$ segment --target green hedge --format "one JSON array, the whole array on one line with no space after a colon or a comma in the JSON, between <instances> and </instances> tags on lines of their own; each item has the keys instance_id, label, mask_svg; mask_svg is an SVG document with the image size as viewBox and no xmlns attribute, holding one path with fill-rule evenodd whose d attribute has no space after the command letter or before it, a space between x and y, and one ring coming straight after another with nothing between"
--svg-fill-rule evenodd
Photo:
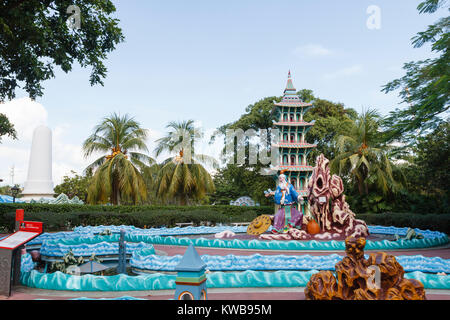
<instances>
[{"instance_id":1,"label":"green hedge","mask_svg":"<svg viewBox=\"0 0 450 320\"><path fill-rule=\"evenodd\" d=\"M25 204L18 205L9 204L5 205L0 205L0 228L3 227L12 230L14 226L15 209L22 208L25 210L25 220L34 221L43 221L45 230L50 231L66 230L70 227L81 225L133 225L137 227L158 227L163 226L172 227L179 222L192 222L196 225L200 225L203 221L208 221L214 224L236 222L250 221L259 215L264 214L273 214L273 207L248 207L226 206L104 206L70 205Z\"/></svg>"},{"instance_id":2,"label":"green hedge","mask_svg":"<svg viewBox=\"0 0 450 320\"><path fill-rule=\"evenodd\" d=\"M0 204L0 215L9 212L15 212L15 210L20 208L25 210L26 213L37 212L52 212L56 213L71 212L109 212L122 213L143 212L158 211L162 210L166 211L187 212L199 210L207 210L213 212L219 212L221 213L226 211L227 215L239 215L243 212L250 211L254 211L260 214L273 213L273 206L259 206L253 207L241 206L219 205L187 206L162 206L150 205L126 206L87 205L63 204L33 204L25 203L23 204Z\"/></svg>"},{"instance_id":3,"label":"green hedge","mask_svg":"<svg viewBox=\"0 0 450 320\"><path fill-rule=\"evenodd\" d=\"M376 225L389 226L418 228L424 230L440 231L450 235L450 214L421 214L399 213L382 213L380 214L357 214L355 218L363 220L369 225Z\"/></svg>"},{"instance_id":4,"label":"green hedge","mask_svg":"<svg viewBox=\"0 0 450 320\"><path fill-rule=\"evenodd\" d=\"M25 209L25 219L31 221L42 221L46 231L52 231L67 230L68 226L72 227L80 225L133 225L137 227L158 227L163 226L172 227L179 222L192 222L197 225L206 220L213 223L248 222L262 214L273 214L273 206L249 207L227 206L105 206L71 205L27 204L0 204L0 228L5 228L11 231L14 226L15 209L20 208ZM377 225L403 227L410 227L444 232L450 235L450 214L420 214L398 213L384 213L382 214L357 214L357 218L365 221L370 225Z\"/></svg>"}]
</instances>

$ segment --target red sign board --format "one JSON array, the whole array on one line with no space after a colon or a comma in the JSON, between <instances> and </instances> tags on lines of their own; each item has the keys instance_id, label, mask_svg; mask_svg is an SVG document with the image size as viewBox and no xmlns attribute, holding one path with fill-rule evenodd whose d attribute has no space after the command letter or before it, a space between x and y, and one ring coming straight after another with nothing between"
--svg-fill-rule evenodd
<instances>
[{"instance_id":1,"label":"red sign board","mask_svg":"<svg viewBox=\"0 0 450 320\"><path fill-rule=\"evenodd\" d=\"M43 229L43 224L42 222L28 221L21 221L19 231L24 231L31 232L42 233Z\"/></svg>"},{"instance_id":2,"label":"red sign board","mask_svg":"<svg viewBox=\"0 0 450 320\"><path fill-rule=\"evenodd\" d=\"M37 232L19 231L1 240L0 241L0 249L5 249L12 250L29 241L41 234Z\"/></svg>"},{"instance_id":3,"label":"red sign board","mask_svg":"<svg viewBox=\"0 0 450 320\"><path fill-rule=\"evenodd\" d=\"M24 209L16 209L16 221L23 221L24 219Z\"/></svg>"}]
</instances>

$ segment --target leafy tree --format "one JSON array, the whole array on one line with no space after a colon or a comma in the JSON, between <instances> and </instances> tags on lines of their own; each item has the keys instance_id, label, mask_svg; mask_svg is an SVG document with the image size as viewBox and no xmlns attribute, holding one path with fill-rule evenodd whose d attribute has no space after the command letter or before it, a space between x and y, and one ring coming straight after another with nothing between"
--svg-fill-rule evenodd
<instances>
[{"instance_id":1,"label":"leafy tree","mask_svg":"<svg viewBox=\"0 0 450 320\"><path fill-rule=\"evenodd\" d=\"M1 186L0 189L0 194L5 195L13 196L12 190L12 186L8 185L4 186ZM16 196L16 198L21 198L23 196L21 192L24 190L17 184L15 184L15 187L19 188L19 192Z\"/></svg>"},{"instance_id":2,"label":"leafy tree","mask_svg":"<svg viewBox=\"0 0 450 320\"><path fill-rule=\"evenodd\" d=\"M86 175L82 176L77 174L76 172L72 170L71 173L72 176L67 176L67 175L63 177L63 182L55 187L54 190L55 196L62 193L66 194L70 198L77 197L85 202L87 201L88 191L88 187L90 183L92 176L92 170L87 170Z\"/></svg>"},{"instance_id":3,"label":"leafy tree","mask_svg":"<svg viewBox=\"0 0 450 320\"><path fill-rule=\"evenodd\" d=\"M313 102L313 105L305 115L305 122L315 120L315 124L307 133L306 140L311 143L315 143L319 146L309 154L309 163L313 164L317 155L323 152L328 158L333 158L336 152L335 141L336 136L348 132L353 123L356 112L352 109L345 109L342 104L316 98L312 90L303 89L296 92L304 102ZM220 169L214 176L214 180L216 187L216 193L210 199L217 203L226 204L240 196L249 196L261 204L269 204L270 200L264 197L263 191L274 187L274 177L261 175L259 170L263 167L261 163L249 164L247 155L251 143L250 139L245 139L244 144L245 149L246 160L244 164L240 165L228 163L225 167ZM247 107L244 114L236 121L225 125L218 129L214 138L220 135L225 135L227 129L241 129L245 131L253 128L258 136L261 129L266 129L270 133L277 116L273 113L274 101L280 101L282 97L266 97ZM270 153L270 134L268 139L260 143L259 147L266 147ZM230 155L226 155L225 160L230 160ZM238 147L236 142L235 147Z\"/></svg>"},{"instance_id":4,"label":"leafy tree","mask_svg":"<svg viewBox=\"0 0 450 320\"><path fill-rule=\"evenodd\" d=\"M163 151L167 151L171 153L179 153L183 154L184 162L190 162L192 160L211 165L212 167L217 167L217 161L212 157L205 154L200 154L195 152L195 144L204 136L200 129L196 128L193 120L189 120L185 121L179 122L172 121L165 127L169 130L163 138L156 140L157 145L154 151L156 156L159 156Z\"/></svg>"},{"instance_id":5,"label":"leafy tree","mask_svg":"<svg viewBox=\"0 0 450 320\"><path fill-rule=\"evenodd\" d=\"M388 148L380 138L379 124L380 118L379 114L373 110L367 110L360 115L346 135L341 135L337 137L336 142L337 149L339 153L330 163L330 168L333 173L346 176L357 185L359 195L369 195L369 185L376 186L377 190L386 195L390 192L399 190L401 185L395 177L394 170L398 169L391 162L388 155ZM396 176L402 178L400 173Z\"/></svg>"},{"instance_id":6,"label":"leafy tree","mask_svg":"<svg viewBox=\"0 0 450 320\"><path fill-rule=\"evenodd\" d=\"M317 98L314 101L313 107L305 114L305 121L310 122L315 121L314 126L311 127L306 136L306 142L317 144L317 148L313 149L308 156L308 163L314 164L316 158L319 154L323 154L329 159L333 159L337 153L335 140L337 136L347 133L353 125L356 112L352 109L345 109L343 103L336 103L326 100Z\"/></svg>"},{"instance_id":7,"label":"leafy tree","mask_svg":"<svg viewBox=\"0 0 450 320\"><path fill-rule=\"evenodd\" d=\"M121 30L118 26L118 20L110 16L117 10L110 0L8 0L0 1L0 101L14 98L16 89L20 82L24 82L24 88L32 98L43 95L42 82L54 77L54 67L58 66L66 73L71 71L73 63L77 61L83 67L91 67L90 84L103 84L102 80L106 75L107 70L103 62L107 58L107 54L115 49L116 45L124 40ZM68 11L73 4L80 10L79 15L81 24L79 29L69 28L68 19L77 11Z\"/></svg>"},{"instance_id":8,"label":"leafy tree","mask_svg":"<svg viewBox=\"0 0 450 320\"><path fill-rule=\"evenodd\" d=\"M245 164L243 165L229 164L225 167L220 169L214 176L214 183L216 187L216 192L211 197L211 203L228 205L232 199L233 201L242 196L248 196L262 205L268 205L272 203L272 201L264 196L264 191L270 188L274 188L275 181L273 176L264 176L258 173L261 165L251 165Z\"/></svg>"},{"instance_id":9,"label":"leafy tree","mask_svg":"<svg viewBox=\"0 0 450 320\"><path fill-rule=\"evenodd\" d=\"M157 145L155 149L155 155L160 155L164 150L174 155L165 160L159 167L159 171L156 177L156 196L160 199L166 202L172 199L185 206L190 200L201 201L205 199L208 193L215 192L214 183L209 173L200 163L208 163L216 167L216 160L209 156L195 153L195 144L202 136L201 132L194 126L193 120L178 122L171 122L165 127L170 130L167 132L166 136L157 140Z\"/></svg>"},{"instance_id":10,"label":"leafy tree","mask_svg":"<svg viewBox=\"0 0 450 320\"><path fill-rule=\"evenodd\" d=\"M418 142L413 148L413 155L409 158L408 175L409 179L408 188L417 192L428 195L434 195L440 197L445 196L449 197L450 187L450 122L443 122L431 133L423 137L418 137Z\"/></svg>"},{"instance_id":11,"label":"leafy tree","mask_svg":"<svg viewBox=\"0 0 450 320\"><path fill-rule=\"evenodd\" d=\"M400 89L399 95L404 103L409 104L406 108L394 110L386 119L384 125L387 129L386 135L387 139L397 139L401 141L412 143L416 137L436 127L442 120L442 115L449 110L450 90L450 16L439 19L435 24L428 26L427 30L420 32L412 38L414 47L419 48L430 42L432 51L440 56L416 62L405 63L403 68L406 73L402 78L394 80L385 85L382 90L386 93ZM435 13L440 7L450 10L446 0L428 0L420 3L418 7L419 13Z\"/></svg>"},{"instance_id":12,"label":"leafy tree","mask_svg":"<svg viewBox=\"0 0 450 320\"><path fill-rule=\"evenodd\" d=\"M162 163L156 186L156 191L157 197L167 202L174 200L182 205L188 204L190 200L199 201L203 199L209 194L215 191L213 180L207 170L200 163L185 163L181 152L181 155L168 159Z\"/></svg>"},{"instance_id":13,"label":"leafy tree","mask_svg":"<svg viewBox=\"0 0 450 320\"><path fill-rule=\"evenodd\" d=\"M0 113L0 143L1 141L1 137L5 135L7 135L11 138L13 139L17 139L17 133L14 127L14 126L4 114Z\"/></svg>"},{"instance_id":14,"label":"leafy tree","mask_svg":"<svg viewBox=\"0 0 450 320\"><path fill-rule=\"evenodd\" d=\"M147 130L142 128L139 123L127 115L122 116L115 113L110 116L103 119L103 121L94 128L94 132L83 144L84 156L88 157L95 152L111 152L111 154L102 156L89 165L86 169L95 171L90 183L88 190L88 203L94 203L98 202L105 203L109 201L115 204L130 201L135 204L146 199L147 195L147 190L146 185L141 173L142 169L155 162L152 158L138 151L148 151L145 142L147 135Z\"/></svg>"}]
</instances>

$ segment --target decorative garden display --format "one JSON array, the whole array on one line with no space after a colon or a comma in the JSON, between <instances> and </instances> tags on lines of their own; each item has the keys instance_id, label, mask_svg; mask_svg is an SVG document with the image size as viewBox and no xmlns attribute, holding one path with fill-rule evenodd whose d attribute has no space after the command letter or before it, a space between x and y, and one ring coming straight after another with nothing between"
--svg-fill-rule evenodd
<instances>
[{"instance_id":1,"label":"decorative garden display","mask_svg":"<svg viewBox=\"0 0 450 320\"><path fill-rule=\"evenodd\" d=\"M314 220L310 220L307 225L307 232L312 235L316 234L320 232L320 227L316 221Z\"/></svg>"},{"instance_id":2,"label":"decorative garden display","mask_svg":"<svg viewBox=\"0 0 450 320\"><path fill-rule=\"evenodd\" d=\"M280 207L273 220L273 225L272 232L278 234L263 234L259 233L261 239L270 240L282 240L335 239L345 237L365 237L369 235L368 227L364 221L356 219L348 204L345 199L343 184L342 180L339 176L330 174L329 161L321 154L317 158L313 173L308 185L308 194L307 198L309 203L310 215L304 218L309 221L306 226L302 226L302 214L297 211L293 204L301 199L301 195L296 192L292 185L286 182L286 176L282 173L279 177L280 184L275 192L267 193L266 196L271 195L275 195L275 203ZM251 226L255 224L256 220Z\"/></svg>"},{"instance_id":3,"label":"decorative garden display","mask_svg":"<svg viewBox=\"0 0 450 320\"><path fill-rule=\"evenodd\" d=\"M247 196L244 196L239 198L234 201L230 201L230 205L241 206L259 206L259 203L256 203L254 200Z\"/></svg>"},{"instance_id":4,"label":"decorative garden display","mask_svg":"<svg viewBox=\"0 0 450 320\"><path fill-rule=\"evenodd\" d=\"M364 259L364 248L366 243L366 239L362 237L357 238L349 237L345 240L347 256L337 263L335 267L337 279L331 271L321 271L311 276L305 290L305 295L308 300L426 300L424 285L419 281L415 279L404 279L404 270L393 255L389 255L383 252L375 253L371 253L368 259Z\"/></svg>"},{"instance_id":5,"label":"decorative garden display","mask_svg":"<svg viewBox=\"0 0 450 320\"><path fill-rule=\"evenodd\" d=\"M291 184L300 197L298 203L298 209L305 217L308 213L308 204L306 200L308 180L313 169L307 162L307 156L312 149L317 146L313 144L307 143L305 139L306 134L310 128L314 125L314 121L310 123L304 121L304 115L313 104L304 102L298 94L292 82L290 70L287 82L281 102L274 102L274 113L277 119L273 126L279 130L278 142L273 145L278 148L280 157L278 166L271 168L274 170L285 172L287 182Z\"/></svg>"},{"instance_id":6,"label":"decorative garden display","mask_svg":"<svg viewBox=\"0 0 450 320\"><path fill-rule=\"evenodd\" d=\"M267 231L271 225L272 223L271 217L267 215L260 215L251 222L247 229L247 234L254 235L258 236L259 235Z\"/></svg>"},{"instance_id":7,"label":"decorative garden display","mask_svg":"<svg viewBox=\"0 0 450 320\"><path fill-rule=\"evenodd\" d=\"M312 177L309 182L308 187L309 191L308 198L311 210L311 214L316 218L320 227L322 233L331 238L333 234L342 234L346 236L358 237L362 236L365 237L369 235L369 231L365 222L355 218L355 214L351 211L349 206L345 199L343 184L342 180L339 176L330 174L329 161L322 153L317 158Z\"/></svg>"},{"instance_id":8,"label":"decorative garden display","mask_svg":"<svg viewBox=\"0 0 450 320\"><path fill-rule=\"evenodd\" d=\"M177 276L175 280L176 287L175 290L175 299L180 300L207 300L206 273L205 275L206 265L197 252L192 244L188 246L188 247L182 259L175 269L177 272Z\"/></svg>"}]
</instances>

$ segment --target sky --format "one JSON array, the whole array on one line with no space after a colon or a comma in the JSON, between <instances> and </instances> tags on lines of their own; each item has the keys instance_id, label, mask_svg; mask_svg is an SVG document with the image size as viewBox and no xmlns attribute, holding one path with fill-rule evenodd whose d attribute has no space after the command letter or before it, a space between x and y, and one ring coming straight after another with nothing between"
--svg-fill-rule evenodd
<instances>
[{"instance_id":1,"label":"sky","mask_svg":"<svg viewBox=\"0 0 450 320\"><path fill-rule=\"evenodd\" d=\"M148 148L153 151L156 139L164 135L167 122L193 119L205 133L205 142L200 145L200 152L216 156L221 148L220 142L210 147L206 142L208 136L218 127L236 120L244 113L247 106L265 97L282 95L290 69L296 89L311 89L317 97L341 103L358 111L364 108L375 108L383 115L399 107L400 100L396 92L385 94L380 91L383 85L404 75L402 68L404 63L433 57L429 46L413 48L411 38L444 15L445 9L432 14L419 14L416 8L420 0L348 0L344 1L326 0L225 0L161 1L128 0L113 2L117 9L115 15L126 39L104 61L109 71L103 85L89 86L90 68L84 69L75 63L72 71L66 74L56 67L55 78L43 83L44 95L32 102L20 88L15 99L0 105L0 112L5 113L17 129L19 140L3 137L0 146L0 176L4 181L1 185L16 183L23 185L26 180L32 132L40 124L47 125L53 131L53 181L56 186L72 169L80 174L93 158L82 158L81 144L91 133L94 126L113 112L131 115L149 131ZM14 182L10 174L14 165ZM380 23L373 28L373 21ZM166 154L157 159L162 161Z\"/></svg>"}]
</instances>

